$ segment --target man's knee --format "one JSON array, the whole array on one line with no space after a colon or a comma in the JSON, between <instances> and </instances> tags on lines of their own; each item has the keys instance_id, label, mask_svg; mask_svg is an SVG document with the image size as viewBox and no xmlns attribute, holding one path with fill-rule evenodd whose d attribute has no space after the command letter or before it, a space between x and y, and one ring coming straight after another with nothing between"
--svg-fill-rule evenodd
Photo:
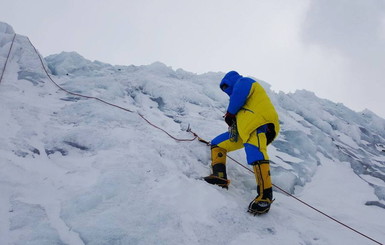
<instances>
[{"instance_id":1,"label":"man's knee","mask_svg":"<svg viewBox=\"0 0 385 245\"><path fill-rule=\"evenodd\" d=\"M236 150L237 150L243 147L243 143L241 139L240 139L236 142L234 142L230 140L230 136L228 132L227 132L218 136L211 141L211 145L220 147L224 149L228 152L230 152Z\"/></svg>"},{"instance_id":2,"label":"man's knee","mask_svg":"<svg viewBox=\"0 0 385 245\"><path fill-rule=\"evenodd\" d=\"M249 165L253 164L255 162L264 160L268 160L268 157L266 153L262 151L261 150L260 148L254 145L247 143L245 144L244 144L246 155L247 161Z\"/></svg>"}]
</instances>

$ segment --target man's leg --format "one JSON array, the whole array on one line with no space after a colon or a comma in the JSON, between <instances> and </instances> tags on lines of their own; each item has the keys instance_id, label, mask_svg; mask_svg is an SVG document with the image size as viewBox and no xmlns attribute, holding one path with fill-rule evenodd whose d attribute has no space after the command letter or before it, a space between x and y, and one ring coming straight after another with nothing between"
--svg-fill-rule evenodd
<instances>
[{"instance_id":1,"label":"man's leg","mask_svg":"<svg viewBox=\"0 0 385 245\"><path fill-rule=\"evenodd\" d=\"M269 158L267 152L267 143L266 132L267 128L266 125L259 128L251 134L247 142L244 144L247 157L248 164L253 166L257 184L257 190L258 194L256 198L250 203L248 211L254 214L260 214L267 213L273 200L272 183L270 173Z\"/></svg>"},{"instance_id":2,"label":"man's leg","mask_svg":"<svg viewBox=\"0 0 385 245\"><path fill-rule=\"evenodd\" d=\"M227 152L233 151L239 149L243 147L243 143L241 139L239 139L235 142L232 140L230 140L230 134L227 132L218 136L211 141L211 161L212 169L213 173L203 179L209 183L217 185L227 188L230 182L227 178L226 167L226 156Z\"/></svg>"}]
</instances>

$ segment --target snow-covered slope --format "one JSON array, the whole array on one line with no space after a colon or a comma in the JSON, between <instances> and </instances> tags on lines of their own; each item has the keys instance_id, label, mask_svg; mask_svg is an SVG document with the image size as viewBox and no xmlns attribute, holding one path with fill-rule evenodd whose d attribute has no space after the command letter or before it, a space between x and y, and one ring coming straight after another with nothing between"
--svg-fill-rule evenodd
<instances>
[{"instance_id":1,"label":"snow-covered slope","mask_svg":"<svg viewBox=\"0 0 385 245\"><path fill-rule=\"evenodd\" d=\"M0 86L0 237L3 244L261 244L375 244L368 239L330 220L292 198L276 190L274 194L276 199L269 214L258 217L250 216L245 209L256 194L255 176L230 160L227 171L232 182L229 191L206 184L198 178L209 174L210 154L209 147L197 141L177 142L142 119L138 113L176 137L185 139L193 136L185 131L189 126L204 139L209 140L227 129L222 117L226 109L228 98L217 86L224 73L193 74L180 69L176 71L160 63L144 66L114 66L100 62L92 62L75 53L64 53L48 56L45 60L54 80L70 91L100 98L133 111L127 112L95 100L76 97L59 90L47 77L33 48L26 37L17 35ZM359 231L381 242L385 242L385 120L368 111L357 113L342 105L318 98L312 92L300 91L290 94L272 92L266 82L261 81L269 93L280 114L282 133L268 150L272 160L272 177L275 184ZM14 35L12 27L0 22L0 61L1 73ZM243 150L229 154L238 161L246 163Z\"/></svg>"}]
</instances>

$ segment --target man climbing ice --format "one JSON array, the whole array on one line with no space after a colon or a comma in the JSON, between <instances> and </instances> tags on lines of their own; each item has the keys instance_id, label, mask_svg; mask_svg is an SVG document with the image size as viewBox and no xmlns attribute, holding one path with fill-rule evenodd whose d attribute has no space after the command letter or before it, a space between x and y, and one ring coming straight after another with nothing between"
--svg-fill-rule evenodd
<instances>
[{"instance_id":1,"label":"man climbing ice","mask_svg":"<svg viewBox=\"0 0 385 245\"><path fill-rule=\"evenodd\" d=\"M252 166L255 174L257 185L257 197L249 204L248 211L254 215L267 213L273 200L272 185L267 147L275 138L279 131L279 122L278 115L271 101L263 87L256 81L250 78L241 76L235 71L230 71L225 75L220 84L220 89L230 96L227 112L224 117L229 127L229 131L219 135L211 141L211 164L213 173L203 179L209 183L217 185L227 188L230 182L227 178L226 169L226 156L227 152L237 150L244 147L248 164Z\"/></svg>"}]
</instances>

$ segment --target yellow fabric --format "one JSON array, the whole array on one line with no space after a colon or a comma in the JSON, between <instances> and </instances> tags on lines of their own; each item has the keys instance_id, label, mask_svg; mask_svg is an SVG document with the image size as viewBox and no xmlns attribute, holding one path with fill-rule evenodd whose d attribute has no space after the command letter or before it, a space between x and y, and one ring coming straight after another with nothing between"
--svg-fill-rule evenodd
<instances>
[{"instance_id":1,"label":"yellow fabric","mask_svg":"<svg viewBox=\"0 0 385 245\"><path fill-rule=\"evenodd\" d=\"M245 104L240 111L236 114L237 124L239 135L244 141L247 141L252 132L259 127L268 123L274 123L276 135L278 135L280 128L278 115L271 101L266 92L263 88L259 83L255 82L252 86Z\"/></svg>"},{"instance_id":2,"label":"yellow fabric","mask_svg":"<svg viewBox=\"0 0 385 245\"><path fill-rule=\"evenodd\" d=\"M227 153L226 149L219 147L215 147L211 149L211 152L212 166L219 163L226 164L226 153Z\"/></svg>"},{"instance_id":3,"label":"yellow fabric","mask_svg":"<svg viewBox=\"0 0 385 245\"><path fill-rule=\"evenodd\" d=\"M264 190L272 187L272 183L270 173L270 167L268 161L264 161L254 166L253 167L256 179L257 184L259 188L259 192L261 195L262 196Z\"/></svg>"},{"instance_id":4,"label":"yellow fabric","mask_svg":"<svg viewBox=\"0 0 385 245\"><path fill-rule=\"evenodd\" d=\"M269 158L267 152L267 141L266 134L264 133L259 133L257 134L254 130L248 138L248 140L246 143L253 145L259 148L259 150L263 155L265 160L269 160Z\"/></svg>"},{"instance_id":5,"label":"yellow fabric","mask_svg":"<svg viewBox=\"0 0 385 245\"><path fill-rule=\"evenodd\" d=\"M218 144L218 147L225 149L228 152L234 151L240 149L244 147L242 139L238 137L238 140L235 142L228 140L226 140Z\"/></svg>"}]
</instances>

